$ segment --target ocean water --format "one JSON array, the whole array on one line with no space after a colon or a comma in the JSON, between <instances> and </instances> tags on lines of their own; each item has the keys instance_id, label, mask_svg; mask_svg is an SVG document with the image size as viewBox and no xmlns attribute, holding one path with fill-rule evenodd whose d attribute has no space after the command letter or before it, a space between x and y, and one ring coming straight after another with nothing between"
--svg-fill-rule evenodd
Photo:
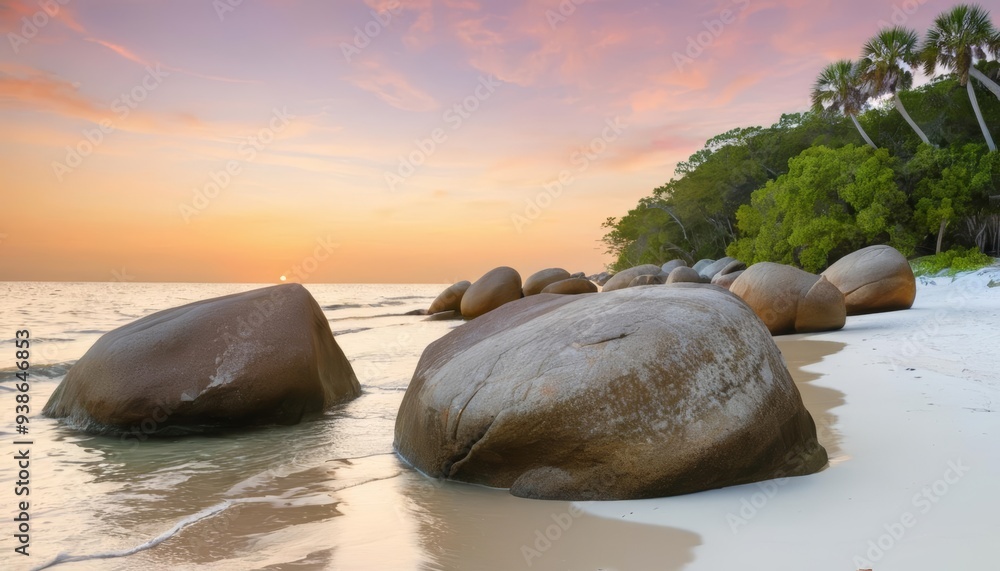
<instances>
[{"instance_id":1,"label":"ocean water","mask_svg":"<svg viewBox=\"0 0 1000 571\"><path fill-rule=\"evenodd\" d=\"M1 364L13 363L15 331L27 328L31 332L30 497L15 497L13 490L17 475L14 424L14 367L0 367L0 479L0 522L0 566L4 569L267 569L632 569L657 561L657 568L678 569L691 559L699 536L682 530L606 520L580 512L575 504L515 499L505 491L431 480L407 467L392 451L394 421L398 407L423 348L461 323L402 315L426 307L446 285L308 285L360 380L364 394L315 420L297 425L174 438L147 438L142 432L120 438L79 433L40 415L41 408L70 368L103 333L161 309L259 287L252 284L49 283L0 283ZM24 498L30 502L30 556L14 555L15 507ZM557 542L540 539L544 533L560 535ZM552 525L575 526L571 535Z\"/></svg>"}]
</instances>

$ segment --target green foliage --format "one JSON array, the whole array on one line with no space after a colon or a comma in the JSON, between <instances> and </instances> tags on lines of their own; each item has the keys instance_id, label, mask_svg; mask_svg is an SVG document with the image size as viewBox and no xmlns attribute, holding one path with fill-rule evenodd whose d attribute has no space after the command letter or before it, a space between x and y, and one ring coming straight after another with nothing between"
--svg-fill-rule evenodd
<instances>
[{"instance_id":1,"label":"green foliage","mask_svg":"<svg viewBox=\"0 0 1000 571\"><path fill-rule=\"evenodd\" d=\"M956 248L934 255L918 258L911 261L911 266L916 276L926 275L935 276L943 273L949 276L953 276L961 272L975 271L993 264L995 260L974 247L966 249L957 246Z\"/></svg>"},{"instance_id":2,"label":"green foliage","mask_svg":"<svg viewBox=\"0 0 1000 571\"><path fill-rule=\"evenodd\" d=\"M912 241L906 231L906 197L897 186L893 169L895 161L884 148L874 152L871 148L848 145L837 150L821 146L808 149L789 162L789 172L752 194L750 205L742 205L736 214L741 237L729 247L727 253L748 263L770 261L796 265L813 272L820 271L837 258L871 243L889 243L906 254L912 251Z\"/></svg>"},{"instance_id":3,"label":"green foliage","mask_svg":"<svg viewBox=\"0 0 1000 571\"><path fill-rule=\"evenodd\" d=\"M612 270L682 258L688 261L732 255L750 263L767 260L793 264L815 271L854 249L877 243L889 243L907 255L934 251L939 243L954 247L978 245L989 253L1000 254L1000 152L988 152L985 142L986 126L1000 125L1000 100L967 71L972 66L993 79L1000 79L1000 63L989 58L1000 57L1000 35L983 8L960 5L940 16L919 47L916 32L902 28L882 29L863 48L860 61L836 61L822 70L813 89L813 112L785 114L775 125L734 128L707 141L704 147L677 165L673 179L654 190L623 217L606 219L604 243L615 258ZM921 63L929 73L940 69L951 72L911 90L912 69ZM911 128L892 101L872 98L895 93L917 127ZM981 128L965 85L967 80L974 90L985 125ZM877 150L863 145L862 132L868 136ZM917 132L925 133L929 144L923 143Z\"/></svg>"},{"instance_id":4,"label":"green foliage","mask_svg":"<svg viewBox=\"0 0 1000 571\"><path fill-rule=\"evenodd\" d=\"M787 171L789 160L814 144L844 145L858 136L848 119L830 117L820 113L796 113L782 116L779 122L768 128L757 127L734 129L713 138L687 161L678 164L676 178L655 189L651 195L640 200L637 206L621 218L610 218L602 225L608 231L603 240L608 250L616 259L609 268L619 270L645 263L662 263L671 259L681 258L691 262L701 258L718 258L724 255L728 244L736 238L736 209L750 201L751 193Z\"/></svg>"}]
</instances>

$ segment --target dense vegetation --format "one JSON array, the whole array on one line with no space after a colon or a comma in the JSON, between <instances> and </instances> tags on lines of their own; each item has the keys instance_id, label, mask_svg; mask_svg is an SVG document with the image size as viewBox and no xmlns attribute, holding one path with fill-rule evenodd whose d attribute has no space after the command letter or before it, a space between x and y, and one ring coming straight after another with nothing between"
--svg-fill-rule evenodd
<instances>
[{"instance_id":1,"label":"dense vegetation","mask_svg":"<svg viewBox=\"0 0 1000 571\"><path fill-rule=\"evenodd\" d=\"M690 261L731 255L747 262L777 261L817 272L848 252L874 243L889 243L908 256L930 254L951 248L972 247L993 256L1000 256L1000 158L989 130L1000 126L1000 63L1000 33L981 7L960 5L940 16L920 46L915 32L902 28L883 29L863 47L861 60L834 62L819 74L813 94L813 110L785 115L771 127L738 128L710 139L702 149L677 166L674 178L645 197L625 216L606 220L604 243L616 258L611 270L681 258ZM912 72L921 66L926 73L945 72L914 90Z\"/></svg>"}]
</instances>

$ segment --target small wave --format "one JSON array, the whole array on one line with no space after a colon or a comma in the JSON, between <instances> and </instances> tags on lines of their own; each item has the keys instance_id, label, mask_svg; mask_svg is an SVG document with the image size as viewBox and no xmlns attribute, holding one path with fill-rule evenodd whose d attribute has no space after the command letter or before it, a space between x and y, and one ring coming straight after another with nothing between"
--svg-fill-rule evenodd
<instances>
[{"instance_id":1,"label":"small wave","mask_svg":"<svg viewBox=\"0 0 1000 571\"><path fill-rule=\"evenodd\" d=\"M433 299L433 296L397 296L393 297L389 297L383 298L389 300L401 300L424 299Z\"/></svg>"},{"instance_id":2,"label":"small wave","mask_svg":"<svg viewBox=\"0 0 1000 571\"><path fill-rule=\"evenodd\" d=\"M84 334L102 334L107 333L107 330L86 329L84 330L73 330L67 331L67 333Z\"/></svg>"},{"instance_id":3,"label":"small wave","mask_svg":"<svg viewBox=\"0 0 1000 571\"><path fill-rule=\"evenodd\" d=\"M401 317L405 314L392 313L384 314L372 315L349 317L335 318L331 318L327 321L334 322L349 320L361 320L381 318L390 317Z\"/></svg>"},{"instance_id":4,"label":"small wave","mask_svg":"<svg viewBox=\"0 0 1000 571\"><path fill-rule=\"evenodd\" d=\"M370 306L363 304L335 304L333 305L322 306L321 308L326 311L332 311L344 309L356 309Z\"/></svg>"},{"instance_id":5,"label":"small wave","mask_svg":"<svg viewBox=\"0 0 1000 571\"><path fill-rule=\"evenodd\" d=\"M63 552L47 563L33 569L33 571L39 571L65 563L99 559L105 559L123 557L154 547L172 537L188 526L199 521L217 514L231 506L234 502L228 500L204 509L177 522L172 528L158 536L139 545L128 549L87 555L71 555Z\"/></svg>"},{"instance_id":6,"label":"small wave","mask_svg":"<svg viewBox=\"0 0 1000 571\"><path fill-rule=\"evenodd\" d=\"M334 311L348 309L362 309L408 305L413 305L415 299L427 300L428 298L413 296L404 298L386 298L385 300L374 303L366 304L338 304L321 306L324 311Z\"/></svg>"},{"instance_id":7,"label":"small wave","mask_svg":"<svg viewBox=\"0 0 1000 571\"><path fill-rule=\"evenodd\" d=\"M354 333L358 333L374 329L370 327L360 327L362 328L347 329L345 330L333 331L333 335L345 335Z\"/></svg>"},{"instance_id":8,"label":"small wave","mask_svg":"<svg viewBox=\"0 0 1000 571\"><path fill-rule=\"evenodd\" d=\"M64 376L76 361L43 365L32 365L28 370L30 382L33 377L41 377L45 379L55 379ZM13 374L23 372L15 367L11 368L4 368L0 369L0 375ZM0 385L0 389L8 389L13 390L13 386L4 385Z\"/></svg>"}]
</instances>

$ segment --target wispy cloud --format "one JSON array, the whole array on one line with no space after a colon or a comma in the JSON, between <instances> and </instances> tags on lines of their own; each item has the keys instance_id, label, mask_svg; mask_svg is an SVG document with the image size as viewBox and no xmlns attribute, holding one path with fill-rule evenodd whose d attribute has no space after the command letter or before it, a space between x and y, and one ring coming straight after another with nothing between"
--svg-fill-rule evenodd
<instances>
[{"instance_id":1,"label":"wispy cloud","mask_svg":"<svg viewBox=\"0 0 1000 571\"><path fill-rule=\"evenodd\" d=\"M439 104L434 97L422 89L412 84L408 78L401 72L390 67L374 58L370 58L357 64L357 72L346 78L353 85L371 93L387 104L399 109L410 111L428 111L437 108Z\"/></svg>"}]
</instances>

